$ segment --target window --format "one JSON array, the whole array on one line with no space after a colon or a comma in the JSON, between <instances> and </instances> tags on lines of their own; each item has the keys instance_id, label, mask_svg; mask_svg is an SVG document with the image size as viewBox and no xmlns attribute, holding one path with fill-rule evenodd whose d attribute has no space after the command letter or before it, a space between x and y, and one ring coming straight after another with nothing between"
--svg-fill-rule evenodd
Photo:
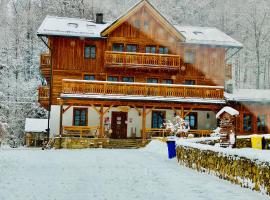
<instances>
[{"instance_id":1,"label":"window","mask_svg":"<svg viewBox=\"0 0 270 200\"><path fill-rule=\"evenodd\" d=\"M124 45L122 44L114 43L113 46L113 51L122 52L124 51Z\"/></svg>"},{"instance_id":2,"label":"window","mask_svg":"<svg viewBox=\"0 0 270 200\"><path fill-rule=\"evenodd\" d=\"M152 128L162 128L163 126L164 121L165 123L165 112L163 111L153 111L152 114Z\"/></svg>"},{"instance_id":3,"label":"window","mask_svg":"<svg viewBox=\"0 0 270 200\"><path fill-rule=\"evenodd\" d=\"M116 76L108 76L107 81L113 81L117 82L118 81L118 77Z\"/></svg>"},{"instance_id":4,"label":"window","mask_svg":"<svg viewBox=\"0 0 270 200\"><path fill-rule=\"evenodd\" d=\"M134 77L123 77L122 80L124 82L134 82Z\"/></svg>"},{"instance_id":5,"label":"window","mask_svg":"<svg viewBox=\"0 0 270 200\"><path fill-rule=\"evenodd\" d=\"M85 46L84 55L84 57L90 59L88 58L92 59L95 59L96 57L96 46L90 45L89 46Z\"/></svg>"},{"instance_id":6,"label":"window","mask_svg":"<svg viewBox=\"0 0 270 200\"><path fill-rule=\"evenodd\" d=\"M95 80L95 76L93 75L84 75L84 80Z\"/></svg>"},{"instance_id":7,"label":"window","mask_svg":"<svg viewBox=\"0 0 270 200\"><path fill-rule=\"evenodd\" d=\"M87 126L87 125L88 109L86 108L74 108L73 113L73 125L76 126Z\"/></svg>"},{"instance_id":8,"label":"window","mask_svg":"<svg viewBox=\"0 0 270 200\"><path fill-rule=\"evenodd\" d=\"M258 115L257 120L257 128L258 132L265 132L266 130L266 116L264 115Z\"/></svg>"},{"instance_id":9,"label":"window","mask_svg":"<svg viewBox=\"0 0 270 200\"><path fill-rule=\"evenodd\" d=\"M138 29L140 29L140 20L138 19L137 18L134 22L134 27Z\"/></svg>"},{"instance_id":10,"label":"window","mask_svg":"<svg viewBox=\"0 0 270 200\"><path fill-rule=\"evenodd\" d=\"M190 113L189 115L185 117L185 120L189 123L190 129L197 129L197 113Z\"/></svg>"},{"instance_id":11,"label":"window","mask_svg":"<svg viewBox=\"0 0 270 200\"><path fill-rule=\"evenodd\" d=\"M126 48L126 51L129 52L136 52L137 50L137 45L128 44Z\"/></svg>"},{"instance_id":12,"label":"window","mask_svg":"<svg viewBox=\"0 0 270 200\"><path fill-rule=\"evenodd\" d=\"M149 30L149 21L144 21L144 30L147 31Z\"/></svg>"},{"instance_id":13,"label":"window","mask_svg":"<svg viewBox=\"0 0 270 200\"><path fill-rule=\"evenodd\" d=\"M195 85L196 84L195 80L185 80L185 83L183 84L188 85Z\"/></svg>"},{"instance_id":14,"label":"window","mask_svg":"<svg viewBox=\"0 0 270 200\"><path fill-rule=\"evenodd\" d=\"M190 64L194 64L196 60L196 54L194 50L186 50L184 55L184 59L185 63Z\"/></svg>"},{"instance_id":15,"label":"window","mask_svg":"<svg viewBox=\"0 0 270 200\"><path fill-rule=\"evenodd\" d=\"M148 53L156 53L156 47L154 46L146 46L145 52Z\"/></svg>"},{"instance_id":16,"label":"window","mask_svg":"<svg viewBox=\"0 0 270 200\"><path fill-rule=\"evenodd\" d=\"M147 83L158 83L158 79L156 78L147 78Z\"/></svg>"},{"instance_id":17,"label":"window","mask_svg":"<svg viewBox=\"0 0 270 200\"><path fill-rule=\"evenodd\" d=\"M159 53L162 54L168 54L169 52L168 48L166 47L159 47Z\"/></svg>"},{"instance_id":18,"label":"window","mask_svg":"<svg viewBox=\"0 0 270 200\"><path fill-rule=\"evenodd\" d=\"M253 131L252 130L252 115L250 114L244 114L243 119L243 130L247 132Z\"/></svg>"},{"instance_id":19,"label":"window","mask_svg":"<svg viewBox=\"0 0 270 200\"><path fill-rule=\"evenodd\" d=\"M173 80L171 79L164 79L163 81L162 79L162 83L167 84L173 84Z\"/></svg>"}]
</instances>

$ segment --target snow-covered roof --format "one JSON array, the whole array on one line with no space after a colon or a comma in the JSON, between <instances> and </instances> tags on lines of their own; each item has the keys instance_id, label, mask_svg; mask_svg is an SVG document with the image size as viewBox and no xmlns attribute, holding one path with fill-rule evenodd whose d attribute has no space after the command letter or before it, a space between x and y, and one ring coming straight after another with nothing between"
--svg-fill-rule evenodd
<instances>
[{"instance_id":1,"label":"snow-covered roof","mask_svg":"<svg viewBox=\"0 0 270 200\"><path fill-rule=\"evenodd\" d=\"M256 89L236 89L238 90L234 90L232 94L228 93L225 93L224 95L226 100L229 101L247 102L270 102L270 90Z\"/></svg>"},{"instance_id":2,"label":"snow-covered roof","mask_svg":"<svg viewBox=\"0 0 270 200\"><path fill-rule=\"evenodd\" d=\"M123 95L117 94L113 95L109 95L89 94L61 94L61 98L71 98L86 99L99 100L126 101L141 101L160 102L172 102L181 103L186 102L193 103L197 103L208 104L206 103L215 104L225 104L225 100L221 100L204 98L188 98L172 97L154 96L150 96L130 95Z\"/></svg>"},{"instance_id":3,"label":"snow-covered roof","mask_svg":"<svg viewBox=\"0 0 270 200\"><path fill-rule=\"evenodd\" d=\"M221 114L223 114L225 112L233 116L239 115L239 112L236 110L228 106L227 106L223 108L216 114L216 118L219 118Z\"/></svg>"},{"instance_id":4,"label":"snow-covered roof","mask_svg":"<svg viewBox=\"0 0 270 200\"><path fill-rule=\"evenodd\" d=\"M46 132L47 127L48 119L40 119L30 118L26 118L25 125L25 132Z\"/></svg>"},{"instance_id":5,"label":"snow-covered roof","mask_svg":"<svg viewBox=\"0 0 270 200\"><path fill-rule=\"evenodd\" d=\"M84 19L74 18L61 17L53 16L46 16L46 17L39 28L37 32L37 35L46 36L62 36L75 37L96 38L101 38L101 34L100 33L111 23L97 24L92 21Z\"/></svg>"},{"instance_id":6,"label":"snow-covered roof","mask_svg":"<svg viewBox=\"0 0 270 200\"><path fill-rule=\"evenodd\" d=\"M190 44L209 45L234 48L242 48L243 46L241 43L235 40L223 32L218 29L214 27L207 27L187 26L183 26L175 25L176 29L187 39L182 43Z\"/></svg>"}]
</instances>

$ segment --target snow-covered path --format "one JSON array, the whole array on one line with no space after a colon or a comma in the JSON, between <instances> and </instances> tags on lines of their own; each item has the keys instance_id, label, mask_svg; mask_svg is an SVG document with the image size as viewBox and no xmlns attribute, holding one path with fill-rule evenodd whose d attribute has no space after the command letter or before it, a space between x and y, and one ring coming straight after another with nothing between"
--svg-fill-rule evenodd
<instances>
[{"instance_id":1,"label":"snow-covered path","mask_svg":"<svg viewBox=\"0 0 270 200\"><path fill-rule=\"evenodd\" d=\"M213 176L202 174L181 166L174 160L168 160L166 156L166 148L163 144L158 146L165 150L160 152L156 145L151 145L145 149L133 150L112 150L100 149L78 150L51 150L45 151L29 149L19 150L0 150L0 200L86 200L130 200L134 199L149 200L220 200L257 200L268 199L268 197L219 179Z\"/></svg>"}]
</instances>

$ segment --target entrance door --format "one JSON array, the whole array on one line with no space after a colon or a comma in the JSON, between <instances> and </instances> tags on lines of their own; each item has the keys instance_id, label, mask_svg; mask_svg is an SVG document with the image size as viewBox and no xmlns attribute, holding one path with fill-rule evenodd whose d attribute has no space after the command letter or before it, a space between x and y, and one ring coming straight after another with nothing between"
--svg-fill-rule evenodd
<instances>
[{"instance_id":1,"label":"entrance door","mask_svg":"<svg viewBox=\"0 0 270 200\"><path fill-rule=\"evenodd\" d=\"M127 112L112 112L112 124L111 122L112 131L111 138L116 139L126 139L127 137Z\"/></svg>"}]
</instances>

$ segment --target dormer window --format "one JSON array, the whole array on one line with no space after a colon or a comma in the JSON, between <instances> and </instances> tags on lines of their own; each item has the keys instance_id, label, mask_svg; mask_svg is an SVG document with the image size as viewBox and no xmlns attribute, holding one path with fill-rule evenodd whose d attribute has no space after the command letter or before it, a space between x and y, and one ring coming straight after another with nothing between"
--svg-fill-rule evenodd
<instances>
[{"instance_id":1,"label":"dormer window","mask_svg":"<svg viewBox=\"0 0 270 200\"><path fill-rule=\"evenodd\" d=\"M68 23L68 26L74 28L78 28L78 24L76 23Z\"/></svg>"}]
</instances>

